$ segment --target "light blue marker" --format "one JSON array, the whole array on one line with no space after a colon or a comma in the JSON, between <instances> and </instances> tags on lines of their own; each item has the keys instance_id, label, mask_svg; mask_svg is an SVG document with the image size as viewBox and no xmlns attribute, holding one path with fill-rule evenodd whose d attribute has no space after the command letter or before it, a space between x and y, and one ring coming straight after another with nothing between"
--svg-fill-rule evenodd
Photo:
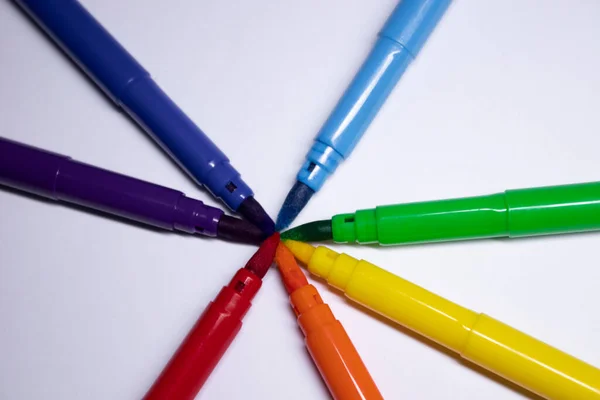
<instances>
[{"instance_id":1,"label":"light blue marker","mask_svg":"<svg viewBox=\"0 0 600 400\"><path fill-rule=\"evenodd\" d=\"M402 0L396 7L383 28L373 49L319 132L303 166L297 176L297 181L289 193L279 213L276 229L280 230L289 226L315 193L321 188L328 177L335 171L339 164L349 156L410 63L415 58L451 3L451 0Z\"/></svg>"}]
</instances>

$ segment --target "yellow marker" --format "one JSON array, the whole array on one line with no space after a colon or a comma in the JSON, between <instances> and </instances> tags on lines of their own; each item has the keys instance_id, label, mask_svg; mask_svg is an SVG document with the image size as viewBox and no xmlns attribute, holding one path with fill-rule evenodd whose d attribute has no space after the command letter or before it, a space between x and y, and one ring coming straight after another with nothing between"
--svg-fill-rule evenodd
<instances>
[{"instance_id":1,"label":"yellow marker","mask_svg":"<svg viewBox=\"0 0 600 400\"><path fill-rule=\"evenodd\" d=\"M351 299L396 322L456 352L462 357L523 387L543 397L550 399L600 400L600 370L484 314L480 314L456 304L363 260L358 260L345 254L339 254L325 247L316 248L308 244L294 241L285 241L286 245L302 263L306 265L311 273L323 278L331 285L341 290Z\"/></svg>"}]
</instances>

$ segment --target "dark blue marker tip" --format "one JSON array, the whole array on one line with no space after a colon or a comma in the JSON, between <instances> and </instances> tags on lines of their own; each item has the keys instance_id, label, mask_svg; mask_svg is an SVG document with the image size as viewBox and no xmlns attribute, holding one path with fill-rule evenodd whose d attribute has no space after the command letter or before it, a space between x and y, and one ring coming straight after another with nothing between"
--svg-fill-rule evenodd
<instances>
[{"instance_id":1,"label":"dark blue marker tip","mask_svg":"<svg viewBox=\"0 0 600 400\"><path fill-rule=\"evenodd\" d=\"M307 204L315 192L309 187L301 182L297 181L288 194L279 213L275 227L276 231L281 231L289 226L296 218Z\"/></svg>"},{"instance_id":2,"label":"dark blue marker tip","mask_svg":"<svg viewBox=\"0 0 600 400\"><path fill-rule=\"evenodd\" d=\"M237 210L243 217L261 230L267 237L271 235L275 232L275 225L273 221L254 197L249 197L245 199Z\"/></svg>"}]
</instances>

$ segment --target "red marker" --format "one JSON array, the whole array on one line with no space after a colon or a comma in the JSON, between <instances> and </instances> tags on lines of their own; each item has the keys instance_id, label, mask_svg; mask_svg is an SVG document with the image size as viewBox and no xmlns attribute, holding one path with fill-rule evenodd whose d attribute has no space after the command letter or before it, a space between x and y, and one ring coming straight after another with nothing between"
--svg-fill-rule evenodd
<instances>
[{"instance_id":1,"label":"red marker","mask_svg":"<svg viewBox=\"0 0 600 400\"><path fill-rule=\"evenodd\" d=\"M144 398L146 400L193 400L241 328L242 324L242 319L251 306L251 301L262 285L262 279L272 264L280 238L278 232L267 239L244 267L237 272L229 284L223 288L214 301L210 303Z\"/></svg>"}]
</instances>

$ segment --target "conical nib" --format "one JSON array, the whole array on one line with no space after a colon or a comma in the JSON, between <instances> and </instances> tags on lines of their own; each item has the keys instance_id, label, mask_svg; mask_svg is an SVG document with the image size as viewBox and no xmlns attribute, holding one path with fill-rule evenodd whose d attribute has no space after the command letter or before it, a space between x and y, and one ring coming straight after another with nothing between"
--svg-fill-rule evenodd
<instances>
[{"instance_id":1,"label":"conical nib","mask_svg":"<svg viewBox=\"0 0 600 400\"><path fill-rule=\"evenodd\" d=\"M292 223L309 201L315 192L311 188L304 184L297 181L289 192L279 213L275 229L280 231L288 227Z\"/></svg>"},{"instance_id":2,"label":"conical nib","mask_svg":"<svg viewBox=\"0 0 600 400\"><path fill-rule=\"evenodd\" d=\"M260 204L256 200L254 197L247 197L238 208L237 212L238 212L245 218L264 232L267 237L275 232L275 225L273 221Z\"/></svg>"},{"instance_id":3,"label":"conical nib","mask_svg":"<svg viewBox=\"0 0 600 400\"><path fill-rule=\"evenodd\" d=\"M292 240L284 240L283 243L291 252L298 261L305 265L308 265L316 249L316 248L309 244L296 241Z\"/></svg>"},{"instance_id":4,"label":"conical nib","mask_svg":"<svg viewBox=\"0 0 600 400\"><path fill-rule=\"evenodd\" d=\"M278 244L280 243L280 237L279 233L275 233L265 240L260 247L250 259L244 267L249 270L262 279L266 274L273 262Z\"/></svg>"},{"instance_id":5,"label":"conical nib","mask_svg":"<svg viewBox=\"0 0 600 400\"><path fill-rule=\"evenodd\" d=\"M332 220L322 220L320 221L316 221L301 225L282 233L281 236L282 240L286 239L307 242L315 242L331 240L333 238L332 227Z\"/></svg>"},{"instance_id":6,"label":"conical nib","mask_svg":"<svg viewBox=\"0 0 600 400\"><path fill-rule=\"evenodd\" d=\"M266 236L259 228L247 221L227 215L222 215L217 226L217 237L223 239L234 242L237 242L258 245L264 240Z\"/></svg>"}]
</instances>

